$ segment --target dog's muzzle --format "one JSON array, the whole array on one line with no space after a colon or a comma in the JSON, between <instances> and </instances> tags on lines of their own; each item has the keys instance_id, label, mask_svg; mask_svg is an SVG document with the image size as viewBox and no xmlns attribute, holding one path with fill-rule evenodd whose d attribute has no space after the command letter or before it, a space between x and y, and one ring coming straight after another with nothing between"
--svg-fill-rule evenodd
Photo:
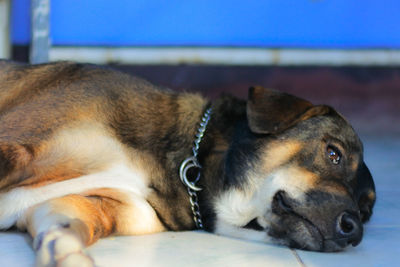
<instances>
[{"instance_id":1,"label":"dog's muzzle","mask_svg":"<svg viewBox=\"0 0 400 267\"><path fill-rule=\"evenodd\" d=\"M285 242L291 247L308 250L321 251L339 251L350 245L356 246L361 242L363 234L363 226L361 222L359 214L351 209L347 210L342 208L346 205L339 205L339 208L332 208L325 202L310 204L310 200L305 204L300 203L295 200L290 198L285 192L279 191L274 195L272 206L272 210L275 218L268 235ZM331 214L339 214L336 216Z\"/></svg>"}]
</instances>

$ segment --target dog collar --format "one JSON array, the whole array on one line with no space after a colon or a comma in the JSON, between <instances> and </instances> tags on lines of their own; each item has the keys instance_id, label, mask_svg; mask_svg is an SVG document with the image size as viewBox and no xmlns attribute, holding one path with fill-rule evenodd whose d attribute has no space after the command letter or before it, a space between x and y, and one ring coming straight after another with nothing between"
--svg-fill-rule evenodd
<instances>
[{"instance_id":1,"label":"dog collar","mask_svg":"<svg viewBox=\"0 0 400 267\"><path fill-rule=\"evenodd\" d=\"M205 112L201 120L200 125L195 136L196 136L192 149L193 155L187 158L181 163L179 172L181 181L187 188L192 211L195 224L198 229L203 229L203 225L201 217L200 208L198 203L198 199L197 192L203 189L195 185L200 179L200 172L201 166L198 161L197 156L198 156L199 146L202 140L205 131L211 116L212 109L208 108ZM198 171L196 178L192 181L188 180L187 174L188 170L195 167Z\"/></svg>"}]
</instances>

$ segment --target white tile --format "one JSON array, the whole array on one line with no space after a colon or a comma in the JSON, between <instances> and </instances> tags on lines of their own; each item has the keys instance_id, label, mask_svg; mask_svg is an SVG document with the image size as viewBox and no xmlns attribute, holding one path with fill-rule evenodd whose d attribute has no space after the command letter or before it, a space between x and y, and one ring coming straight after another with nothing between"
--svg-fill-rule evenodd
<instances>
[{"instance_id":1,"label":"white tile","mask_svg":"<svg viewBox=\"0 0 400 267\"><path fill-rule=\"evenodd\" d=\"M398 258L400 254L400 227L367 227L365 235L360 245L356 247L348 247L345 251L332 253L323 253L302 251L298 250L297 252L303 262L306 266L341 267L352 266L350 267L361 266L365 267L374 266L399 266Z\"/></svg>"},{"instance_id":2,"label":"white tile","mask_svg":"<svg viewBox=\"0 0 400 267\"><path fill-rule=\"evenodd\" d=\"M34 266L34 253L31 247L32 240L28 235L24 233L12 232L0 232L0 266L9 267L25 267Z\"/></svg>"},{"instance_id":3,"label":"white tile","mask_svg":"<svg viewBox=\"0 0 400 267\"><path fill-rule=\"evenodd\" d=\"M376 185L377 191L382 190L396 190L400 192L400 138L397 139L385 137L380 138L374 137L376 138L364 138L364 150L365 154L364 157L365 161L371 172L374 179Z\"/></svg>"},{"instance_id":4,"label":"white tile","mask_svg":"<svg viewBox=\"0 0 400 267\"><path fill-rule=\"evenodd\" d=\"M370 169L375 181L377 193L377 201L374 209L374 213L368 226L400 226L400 138L376 137L374 138L365 138L364 142L365 160Z\"/></svg>"},{"instance_id":5,"label":"white tile","mask_svg":"<svg viewBox=\"0 0 400 267\"><path fill-rule=\"evenodd\" d=\"M386 191L377 191L377 199L370 222L367 223L367 227L370 226L398 227L400 227L400 191L394 190L390 191L384 190ZM400 183L398 186L400 187Z\"/></svg>"},{"instance_id":6,"label":"white tile","mask_svg":"<svg viewBox=\"0 0 400 267\"><path fill-rule=\"evenodd\" d=\"M293 252L288 248L218 236L200 231L194 232L168 232L159 234L138 236L110 237L99 241L87 249L99 267L116 267L133 266L150 267L183 266L187 267L194 266L220 267L251 266L300 266ZM26 234L14 232L2 232L0 236L0 266L15 267L25 267L34 266L34 255L31 245L31 238Z\"/></svg>"},{"instance_id":7,"label":"white tile","mask_svg":"<svg viewBox=\"0 0 400 267\"><path fill-rule=\"evenodd\" d=\"M95 259L97 265L102 267L111 266L115 267L126 266L149 266L153 267L162 266L205 266L209 267L216 266L220 267L225 266L229 267L238 266L299 266L297 260L292 251L286 248L260 243L251 242L223 237L203 232L169 232L165 233L143 236L110 238L102 240L88 250Z\"/></svg>"}]
</instances>

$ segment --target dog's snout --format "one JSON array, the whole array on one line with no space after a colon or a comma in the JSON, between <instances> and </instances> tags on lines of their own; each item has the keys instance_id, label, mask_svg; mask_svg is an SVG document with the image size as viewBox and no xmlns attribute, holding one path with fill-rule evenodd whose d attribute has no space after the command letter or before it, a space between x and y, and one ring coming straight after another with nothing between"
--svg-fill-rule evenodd
<instances>
[{"instance_id":1,"label":"dog's snout","mask_svg":"<svg viewBox=\"0 0 400 267\"><path fill-rule=\"evenodd\" d=\"M363 233L363 227L360 220L357 216L352 214L352 213L345 211L338 216L336 222L336 233L338 237L338 239L344 241L345 245L353 244L351 245L356 246L361 242L361 241Z\"/></svg>"}]
</instances>

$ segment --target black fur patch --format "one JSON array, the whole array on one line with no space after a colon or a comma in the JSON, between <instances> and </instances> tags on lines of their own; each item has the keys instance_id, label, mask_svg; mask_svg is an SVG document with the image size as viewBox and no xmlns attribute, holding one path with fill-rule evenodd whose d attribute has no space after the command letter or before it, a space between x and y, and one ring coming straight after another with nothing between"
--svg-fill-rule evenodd
<instances>
[{"instance_id":1,"label":"black fur patch","mask_svg":"<svg viewBox=\"0 0 400 267\"><path fill-rule=\"evenodd\" d=\"M245 175L246 172L254 167L254 163L259 160L258 159L260 144L260 137L252 133L247 125L247 122L244 121L237 123L229 149L226 156L225 163L224 189L228 189L233 186L239 188L244 186L247 181L247 177Z\"/></svg>"},{"instance_id":2,"label":"black fur patch","mask_svg":"<svg viewBox=\"0 0 400 267\"><path fill-rule=\"evenodd\" d=\"M266 229L260 225L257 221L257 218L255 218L252 220L242 228L250 229L258 231L263 231Z\"/></svg>"}]
</instances>

